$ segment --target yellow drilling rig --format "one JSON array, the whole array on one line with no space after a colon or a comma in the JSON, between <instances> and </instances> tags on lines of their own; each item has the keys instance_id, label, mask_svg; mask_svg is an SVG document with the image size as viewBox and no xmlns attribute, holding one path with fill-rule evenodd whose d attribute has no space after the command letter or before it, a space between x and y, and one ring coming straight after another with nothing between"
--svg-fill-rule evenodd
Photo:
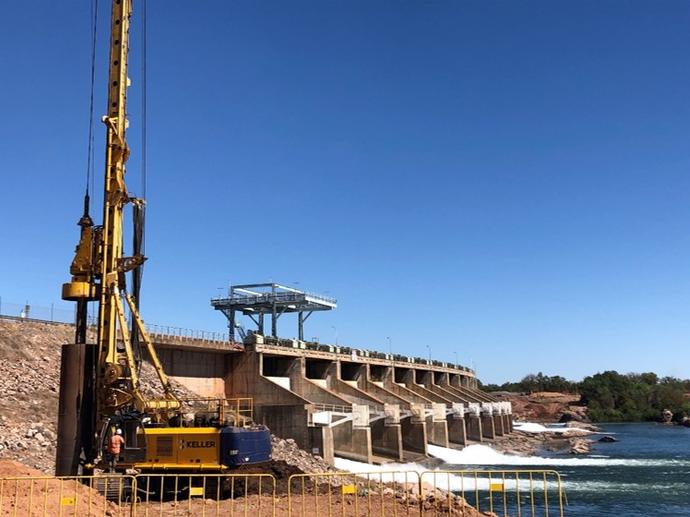
<instances>
[{"instance_id":1,"label":"yellow drilling rig","mask_svg":"<svg viewBox=\"0 0 690 517\"><path fill-rule=\"evenodd\" d=\"M90 215L88 188L84 201L84 212L78 224L81 228L80 239L70 269L72 280L62 286L62 298L77 303L75 343L63 346L62 354L56 471L57 475L74 475L105 467L104 450L116 428L124 434L125 446L117 470L134 469L141 471L221 471L246 463L259 463L271 458L270 432L267 427L251 424L251 415L243 411L251 406L251 401L216 399L185 401L176 396L138 311L138 274L145 260L137 242L141 243L144 200L130 196L125 183L126 164L130 151L126 140L129 36L132 0L112 0L107 114L102 119L106 127L105 172L102 225L94 225ZM148 396L141 388L140 369L145 357L154 366L163 392L157 397ZM123 254L124 212L126 205L132 205L134 216L134 249L131 257ZM89 331L87 316L88 302L97 302L96 344L88 343ZM135 292L133 296L127 289L127 274L134 276Z\"/></svg>"}]
</instances>

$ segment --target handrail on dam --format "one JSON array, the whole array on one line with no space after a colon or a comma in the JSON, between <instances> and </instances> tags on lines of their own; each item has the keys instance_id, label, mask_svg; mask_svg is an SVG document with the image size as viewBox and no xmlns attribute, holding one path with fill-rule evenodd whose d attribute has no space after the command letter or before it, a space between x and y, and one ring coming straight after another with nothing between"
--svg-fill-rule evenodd
<instances>
[{"instance_id":1,"label":"handrail on dam","mask_svg":"<svg viewBox=\"0 0 690 517\"><path fill-rule=\"evenodd\" d=\"M206 341L229 343L228 334L222 332L193 329L164 325L150 324L146 323L145 326L147 331L152 335L163 336L171 338L182 338ZM0 313L0 318L3 319L24 322L28 322L57 325L73 325L74 321L73 316L69 317L64 317L53 312L52 317L40 318L17 315L5 314ZM90 327L95 327L97 320L94 316L89 316L87 322Z\"/></svg>"},{"instance_id":2,"label":"handrail on dam","mask_svg":"<svg viewBox=\"0 0 690 517\"><path fill-rule=\"evenodd\" d=\"M423 365L454 369L474 374L473 370L468 367L452 363L424 358L407 356L400 354L392 354L366 349L320 343L313 341L302 341L261 336L265 345L333 353L343 356L349 356L355 358L370 358L413 365ZM243 344L229 340L228 333L193 329L166 325L150 324L146 323L145 327L150 334L175 340L195 340L214 343L234 344L240 346ZM46 317L39 318L29 316L24 308L18 313L15 309L19 304L9 304L5 302L0 307L0 318L10 320L62 325L67 324L73 324L73 313L68 314L64 311L50 310L45 308L32 306L30 313L33 316L37 313ZM96 326L96 317L89 316L88 321L89 326ZM16 314L3 313L9 309Z\"/></svg>"},{"instance_id":3,"label":"handrail on dam","mask_svg":"<svg viewBox=\"0 0 690 517\"><path fill-rule=\"evenodd\" d=\"M303 341L292 339L275 338L270 336L262 336L255 333L254 338L258 340L254 344L315 351L331 353L354 358L371 358L400 363L408 363L411 365L426 365L459 370L470 373L474 373L474 371L468 367L453 363L416 357L412 357L399 354L392 354L365 349L356 348L339 345L325 344L313 341Z\"/></svg>"},{"instance_id":4,"label":"handrail on dam","mask_svg":"<svg viewBox=\"0 0 690 517\"><path fill-rule=\"evenodd\" d=\"M353 411L352 406L343 405L327 404L313 404L314 411L326 411L342 413L352 413Z\"/></svg>"},{"instance_id":5,"label":"handrail on dam","mask_svg":"<svg viewBox=\"0 0 690 517\"><path fill-rule=\"evenodd\" d=\"M202 330L152 324L145 324L146 328L149 333L172 337L181 337L206 341L213 341L228 342L228 334L226 333L213 331L206 331Z\"/></svg>"}]
</instances>

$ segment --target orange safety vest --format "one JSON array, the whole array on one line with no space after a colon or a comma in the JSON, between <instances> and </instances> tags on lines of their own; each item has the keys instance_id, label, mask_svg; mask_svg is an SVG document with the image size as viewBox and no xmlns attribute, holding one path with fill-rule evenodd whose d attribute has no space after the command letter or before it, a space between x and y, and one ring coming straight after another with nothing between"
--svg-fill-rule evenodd
<instances>
[{"instance_id":1,"label":"orange safety vest","mask_svg":"<svg viewBox=\"0 0 690 517\"><path fill-rule=\"evenodd\" d=\"M125 444L125 441L121 435L114 434L116 435L111 436L109 441L109 445L108 452L112 454L120 454L121 450L121 446Z\"/></svg>"}]
</instances>

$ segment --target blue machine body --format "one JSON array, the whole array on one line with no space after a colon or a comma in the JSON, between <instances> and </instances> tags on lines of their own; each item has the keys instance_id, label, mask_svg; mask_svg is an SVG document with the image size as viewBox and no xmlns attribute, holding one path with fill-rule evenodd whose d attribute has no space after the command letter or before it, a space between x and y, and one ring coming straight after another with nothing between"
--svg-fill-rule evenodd
<instances>
[{"instance_id":1,"label":"blue machine body","mask_svg":"<svg viewBox=\"0 0 690 517\"><path fill-rule=\"evenodd\" d=\"M238 427L228 427L221 430L220 447L221 463L228 467L235 467L246 464L251 464L267 462L271 460L271 437L270 430L265 426L260 425L248 428Z\"/></svg>"}]
</instances>

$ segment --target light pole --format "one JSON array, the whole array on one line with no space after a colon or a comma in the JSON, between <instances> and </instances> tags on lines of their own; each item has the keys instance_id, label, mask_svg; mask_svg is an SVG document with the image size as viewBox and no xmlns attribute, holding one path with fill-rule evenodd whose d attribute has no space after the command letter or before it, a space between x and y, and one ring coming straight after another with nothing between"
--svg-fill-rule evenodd
<instances>
[{"instance_id":1,"label":"light pole","mask_svg":"<svg viewBox=\"0 0 690 517\"><path fill-rule=\"evenodd\" d=\"M431 349L429 345L425 345L428 351L428 359L430 365L431 363Z\"/></svg>"},{"instance_id":2,"label":"light pole","mask_svg":"<svg viewBox=\"0 0 690 517\"><path fill-rule=\"evenodd\" d=\"M455 369L459 368L458 367L458 355L457 351L454 351L455 359Z\"/></svg>"},{"instance_id":3,"label":"light pole","mask_svg":"<svg viewBox=\"0 0 690 517\"><path fill-rule=\"evenodd\" d=\"M334 330L335 338L335 344L337 347L338 343L338 331L336 326L332 326L330 327Z\"/></svg>"}]
</instances>

